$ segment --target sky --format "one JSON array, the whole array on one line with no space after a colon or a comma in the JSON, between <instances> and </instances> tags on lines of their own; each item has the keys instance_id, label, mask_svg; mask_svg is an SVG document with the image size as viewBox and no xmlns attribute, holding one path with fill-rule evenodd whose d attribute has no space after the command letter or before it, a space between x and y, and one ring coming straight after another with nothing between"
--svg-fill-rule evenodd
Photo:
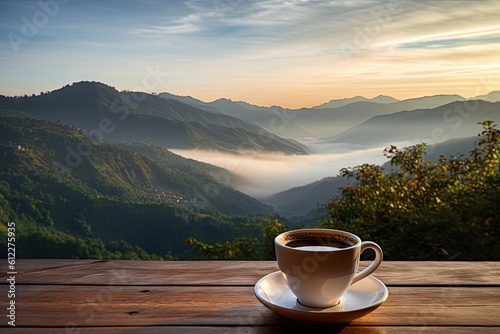
<instances>
[{"instance_id":1,"label":"sky","mask_svg":"<svg viewBox=\"0 0 500 334\"><path fill-rule=\"evenodd\" d=\"M0 0L0 94L10 96L50 91L78 81L99 81L121 90L127 90L188 95L207 102L223 98L264 106L278 105L289 108L312 107L334 99L362 96L369 98L384 95L402 99L441 94L458 94L468 98L500 89L500 1L426 1L394 0L386 1L364 0L267 0L259 1L237 0L136 0L66 0L8 1Z\"/></svg>"}]
</instances>

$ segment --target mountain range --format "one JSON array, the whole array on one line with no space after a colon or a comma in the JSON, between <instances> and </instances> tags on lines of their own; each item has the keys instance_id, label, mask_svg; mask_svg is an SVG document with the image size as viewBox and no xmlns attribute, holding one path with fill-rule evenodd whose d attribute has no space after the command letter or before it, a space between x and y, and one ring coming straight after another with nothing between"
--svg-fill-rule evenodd
<instances>
[{"instance_id":1,"label":"mountain range","mask_svg":"<svg viewBox=\"0 0 500 334\"><path fill-rule=\"evenodd\" d=\"M337 153L338 147L367 148L392 144L425 142L430 145L429 158L435 160L441 155L467 154L472 147L480 126L476 123L489 119L496 121L500 120L500 91L467 99L457 95L438 95L400 101L388 96L381 96L371 99L361 97L333 100L311 108L289 109L278 106L264 107L227 99L205 102L192 97L178 96L169 93L149 94L143 92L119 91L112 87L98 82L78 82L53 91L31 96L0 97L0 233L6 221L18 220L20 229L27 236L24 248L31 258L37 251L29 244L62 245L60 249L47 249L46 257L75 246L73 256L83 256L80 249L100 249L101 255L119 258L125 254L142 258L172 254L188 257L189 249L184 240L191 236L213 242L226 240L239 234L238 228L256 220L277 217L310 225L324 210L324 205L348 182L344 178L334 175L257 200L235 189L249 181L243 176L221 168L174 154L170 149L182 149L228 153L235 156L261 153L305 157L318 153ZM95 245L86 248L82 244Z\"/></svg>"},{"instance_id":2,"label":"mountain range","mask_svg":"<svg viewBox=\"0 0 500 334\"><path fill-rule=\"evenodd\" d=\"M484 120L494 120L500 117L500 102L490 102L479 100L469 100L451 102L435 108L409 110L377 115L334 136L322 139L323 143L346 143L368 147L374 147L382 145L390 145L391 143L408 142L412 143L423 142L430 144L440 143L453 138L469 137L477 134L478 123Z\"/></svg>"},{"instance_id":3,"label":"mountain range","mask_svg":"<svg viewBox=\"0 0 500 334\"><path fill-rule=\"evenodd\" d=\"M277 136L254 124L226 115L211 113L172 99L164 99L157 96L140 92L119 92L112 87L97 82L78 82L54 91L38 95L19 97L10 97L0 96L0 111L17 111L36 118L54 121L58 120L81 128L100 139L117 142L126 141L147 141L167 148L216 150L236 153L247 150L254 151L279 152L290 154L306 154L304 146Z\"/></svg>"},{"instance_id":4,"label":"mountain range","mask_svg":"<svg viewBox=\"0 0 500 334\"><path fill-rule=\"evenodd\" d=\"M381 96L371 99L358 96L351 98L333 100L312 108L289 109L278 106L266 107L257 106L241 101L234 102L228 99L219 99L212 102L204 102L191 97L174 95L167 93L158 94L160 97L177 100L213 113L217 113L240 118L246 121L254 123L265 129L283 137L296 140L307 146L309 139L322 139L335 136L376 116L389 115L398 112L429 109L435 109L454 102L479 100L493 103L500 101L500 91L494 91L487 94L469 98L465 98L459 95L438 95L400 100L387 96ZM465 104L466 111L474 107L470 101ZM448 122L453 123L453 114L449 113ZM391 122L390 117L386 122Z\"/></svg>"},{"instance_id":5,"label":"mountain range","mask_svg":"<svg viewBox=\"0 0 500 334\"><path fill-rule=\"evenodd\" d=\"M371 99L358 96L351 98L333 100L312 108L290 109L277 106L267 107L257 106L241 101L233 101L223 98L210 102L204 102L192 97L163 93L156 95L142 92L118 91L112 87L96 82L80 82L38 95L13 97L0 96L0 111L21 112L40 119L57 120L79 127L101 139L117 142L126 141L148 141L156 145L174 149L199 149L234 153L238 154L245 150L255 152L278 152L288 154L307 154L316 151L309 145L317 139L321 143L349 143L363 145L370 145L410 139L429 139L434 129L447 131L442 137L451 138L464 137L476 132L470 129L486 117L494 118L497 104L500 100L500 90L468 99L458 95L439 95L408 99L400 101L388 96L381 96Z\"/></svg>"}]
</instances>

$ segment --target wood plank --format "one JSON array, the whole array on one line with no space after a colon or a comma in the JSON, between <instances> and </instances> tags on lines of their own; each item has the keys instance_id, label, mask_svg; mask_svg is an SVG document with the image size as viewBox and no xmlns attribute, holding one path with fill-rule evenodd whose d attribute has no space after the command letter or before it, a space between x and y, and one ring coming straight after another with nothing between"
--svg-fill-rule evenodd
<instances>
[{"instance_id":1,"label":"wood plank","mask_svg":"<svg viewBox=\"0 0 500 334\"><path fill-rule=\"evenodd\" d=\"M125 261L65 260L27 260L19 259L16 265L18 274L16 278L18 284L69 284L80 285L84 284L99 285L215 285L254 285L261 277L278 269L275 261ZM417 262L385 261L374 275L389 286L394 285L398 286L429 285L436 286L471 285L500 286L500 262ZM6 261L0 264L0 284L5 284L7 266ZM367 261L361 264L366 265Z\"/></svg>"},{"instance_id":2,"label":"wood plank","mask_svg":"<svg viewBox=\"0 0 500 334\"><path fill-rule=\"evenodd\" d=\"M263 276L279 269L274 261L257 262L253 261L131 261L127 260L117 261L84 261L80 263L70 260L67 266L63 265L66 260L58 260L59 262L50 261L48 265L43 264L44 260L18 260L17 269L18 274L16 278L18 284L71 284L80 285L84 284L99 285L212 285L253 285ZM4 281L2 275L5 270L0 273L0 283ZM235 273L229 276L228 273Z\"/></svg>"},{"instance_id":3,"label":"wood plank","mask_svg":"<svg viewBox=\"0 0 500 334\"><path fill-rule=\"evenodd\" d=\"M136 327L95 327L73 328L14 328L9 329L9 333L18 334L65 334L69 333L88 334L163 334L182 333L199 334L242 333L271 334L275 333L279 334L308 333L332 333L353 334L397 334L406 333L410 334L415 333L438 334L467 334L471 333L496 334L500 332L500 327L463 327L433 326L419 327L397 326L349 326L345 327L331 326L317 326L298 324L286 325L278 327L271 327L267 326L261 327L237 326L233 327L205 326L196 327L186 326L158 326Z\"/></svg>"},{"instance_id":4,"label":"wood plank","mask_svg":"<svg viewBox=\"0 0 500 334\"><path fill-rule=\"evenodd\" d=\"M155 286L145 287L123 286L58 286L24 285L16 290L16 326L76 326L80 327L111 326L179 326L183 325L196 326L263 326L292 323L287 319L279 317L259 303L253 294L253 287L177 286ZM414 326L422 328L430 326L500 326L500 288L430 287L389 287L389 299L371 314L356 320L351 324L367 326ZM0 286L0 295L5 296L7 292L7 286ZM6 309L6 298L0 300L0 309Z\"/></svg>"}]
</instances>

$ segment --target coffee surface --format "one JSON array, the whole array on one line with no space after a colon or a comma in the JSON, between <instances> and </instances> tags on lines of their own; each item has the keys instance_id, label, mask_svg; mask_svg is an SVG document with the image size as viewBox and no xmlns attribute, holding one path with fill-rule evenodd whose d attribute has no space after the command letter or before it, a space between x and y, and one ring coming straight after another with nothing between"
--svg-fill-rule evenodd
<instances>
[{"instance_id":1,"label":"coffee surface","mask_svg":"<svg viewBox=\"0 0 500 334\"><path fill-rule=\"evenodd\" d=\"M292 240L286 243L286 246L294 248L303 250L318 251L326 251L345 248L353 246L349 242L331 238L302 238L298 239Z\"/></svg>"}]
</instances>

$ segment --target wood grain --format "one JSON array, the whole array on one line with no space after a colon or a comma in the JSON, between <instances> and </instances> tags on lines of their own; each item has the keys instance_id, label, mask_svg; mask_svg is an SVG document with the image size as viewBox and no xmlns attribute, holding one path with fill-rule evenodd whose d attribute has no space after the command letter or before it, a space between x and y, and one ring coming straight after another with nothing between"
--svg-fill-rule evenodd
<instances>
[{"instance_id":1,"label":"wood grain","mask_svg":"<svg viewBox=\"0 0 500 334\"><path fill-rule=\"evenodd\" d=\"M108 286L61 286L25 285L16 294L17 326L110 326L201 325L258 326L284 324L291 322L276 315L258 302L251 287L199 287L177 286L160 287ZM374 312L352 322L358 325L396 326L500 326L500 288L487 288L391 287L388 300ZM1 286L0 295L5 296L7 292L7 286ZM5 309L7 303L1 302L0 308Z\"/></svg>"},{"instance_id":2,"label":"wood grain","mask_svg":"<svg viewBox=\"0 0 500 334\"><path fill-rule=\"evenodd\" d=\"M278 269L275 261L133 261L61 260L47 260L19 259L16 263L16 328L8 328L5 313L0 314L0 332L25 333L29 334L46 333L147 333L294 333L315 332L352 334L389 333L500 333L500 262L415 262L385 261L374 274L389 287L389 298L375 311L344 326L316 326L300 324L278 316L260 304L253 294L253 285L263 276ZM8 304L7 260L0 263L0 309L5 310Z\"/></svg>"},{"instance_id":3,"label":"wood grain","mask_svg":"<svg viewBox=\"0 0 500 334\"><path fill-rule=\"evenodd\" d=\"M17 284L58 284L81 285L159 285L253 285L263 276L279 269L274 261L120 261L64 260L21 260L17 260ZM387 285L408 286L418 285L439 286L471 285L476 286L500 286L500 262L443 262L416 262L384 261L374 275ZM7 268L6 262L1 264L0 279L0 284L5 284ZM366 265L367 261L361 264Z\"/></svg>"}]
</instances>

